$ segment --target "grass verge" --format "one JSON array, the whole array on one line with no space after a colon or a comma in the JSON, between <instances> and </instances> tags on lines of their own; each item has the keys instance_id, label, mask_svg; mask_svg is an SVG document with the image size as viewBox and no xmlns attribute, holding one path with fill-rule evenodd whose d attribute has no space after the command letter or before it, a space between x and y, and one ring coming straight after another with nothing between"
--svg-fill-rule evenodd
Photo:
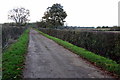
<instances>
[{"instance_id":1,"label":"grass verge","mask_svg":"<svg viewBox=\"0 0 120 80\"><path fill-rule=\"evenodd\" d=\"M79 47L67 42L62 40L48 35L38 30L35 31L37 31L44 36L50 39L51 39L61 45L75 53L86 59L91 62L104 69L108 71L116 74L120 77L120 64L118 64L114 61L110 59L103 57L92 52L85 50L87 49L81 48Z\"/></svg>"},{"instance_id":2,"label":"grass verge","mask_svg":"<svg viewBox=\"0 0 120 80\"><path fill-rule=\"evenodd\" d=\"M3 58L2 65L3 63L2 67L3 71L1 72L3 73L2 80L19 80L21 77L21 75L23 67L24 59L24 55L27 51L27 49L29 38L29 30L26 30L18 39L18 41L10 46L3 54L3 56L2 60Z\"/></svg>"}]
</instances>

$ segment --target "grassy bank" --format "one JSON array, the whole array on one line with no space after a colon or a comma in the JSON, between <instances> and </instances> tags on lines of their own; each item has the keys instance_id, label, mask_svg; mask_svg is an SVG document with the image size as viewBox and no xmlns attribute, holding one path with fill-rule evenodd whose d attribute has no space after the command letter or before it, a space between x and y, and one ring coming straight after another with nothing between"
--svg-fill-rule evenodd
<instances>
[{"instance_id":1,"label":"grassy bank","mask_svg":"<svg viewBox=\"0 0 120 80\"><path fill-rule=\"evenodd\" d=\"M18 41L10 46L3 54L3 66L2 64L3 71L3 75L2 79L5 80L19 80L21 77L22 70L23 66L24 58L24 54L26 53L28 44L29 36L29 30L26 30L18 39Z\"/></svg>"},{"instance_id":2,"label":"grassy bank","mask_svg":"<svg viewBox=\"0 0 120 80\"><path fill-rule=\"evenodd\" d=\"M48 35L38 30L37 30L39 33L48 38L53 40L59 44L70 50L75 53L86 59L100 67L110 72L117 74L119 77L120 75L120 64L118 64L114 61L104 57L98 55L89 51L87 51L87 50L76 46L72 44L62 40Z\"/></svg>"}]
</instances>

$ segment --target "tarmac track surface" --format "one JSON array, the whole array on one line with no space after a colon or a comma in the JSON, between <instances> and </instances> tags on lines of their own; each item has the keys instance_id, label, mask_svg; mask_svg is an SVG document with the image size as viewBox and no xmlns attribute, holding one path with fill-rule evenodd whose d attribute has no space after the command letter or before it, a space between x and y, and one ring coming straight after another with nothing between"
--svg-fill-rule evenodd
<instances>
[{"instance_id":1,"label":"tarmac track surface","mask_svg":"<svg viewBox=\"0 0 120 80\"><path fill-rule=\"evenodd\" d=\"M53 41L43 36L36 31L32 29L30 31L29 39L30 37L29 43L27 56L26 54L25 67L23 70L23 77L26 78L113 78L104 72L100 70L96 67L84 60L74 53L70 51L59 45Z\"/></svg>"}]
</instances>

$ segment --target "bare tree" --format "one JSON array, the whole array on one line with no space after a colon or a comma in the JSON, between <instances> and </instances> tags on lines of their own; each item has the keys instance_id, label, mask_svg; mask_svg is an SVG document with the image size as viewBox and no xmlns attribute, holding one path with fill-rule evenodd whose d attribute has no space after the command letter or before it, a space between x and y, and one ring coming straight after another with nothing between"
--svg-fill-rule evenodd
<instances>
[{"instance_id":1,"label":"bare tree","mask_svg":"<svg viewBox=\"0 0 120 80\"><path fill-rule=\"evenodd\" d=\"M27 9L20 7L22 8L15 8L9 11L8 18L9 19L14 20L15 21L17 25L24 24L28 21L30 20L28 19L30 15L30 11Z\"/></svg>"}]
</instances>

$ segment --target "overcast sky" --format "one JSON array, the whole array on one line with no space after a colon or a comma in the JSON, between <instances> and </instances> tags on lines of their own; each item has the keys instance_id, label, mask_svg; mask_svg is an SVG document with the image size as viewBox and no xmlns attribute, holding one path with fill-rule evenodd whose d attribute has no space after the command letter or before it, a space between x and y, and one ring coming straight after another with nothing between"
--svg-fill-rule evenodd
<instances>
[{"instance_id":1,"label":"overcast sky","mask_svg":"<svg viewBox=\"0 0 120 80\"><path fill-rule=\"evenodd\" d=\"M19 7L23 7L30 10L30 18L31 22L40 21L43 15L46 10L46 8L52 6L52 4L56 3L60 3L62 5L68 16L67 17L65 20L66 20L67 25L72 26L104 26L113 26L118 25L118 1L120 1L120 0L0 0L0 23L9 22L12 20L8 20L7 14L8 16L8 11L14 8Z\"/></svg>"}]
</instances>

